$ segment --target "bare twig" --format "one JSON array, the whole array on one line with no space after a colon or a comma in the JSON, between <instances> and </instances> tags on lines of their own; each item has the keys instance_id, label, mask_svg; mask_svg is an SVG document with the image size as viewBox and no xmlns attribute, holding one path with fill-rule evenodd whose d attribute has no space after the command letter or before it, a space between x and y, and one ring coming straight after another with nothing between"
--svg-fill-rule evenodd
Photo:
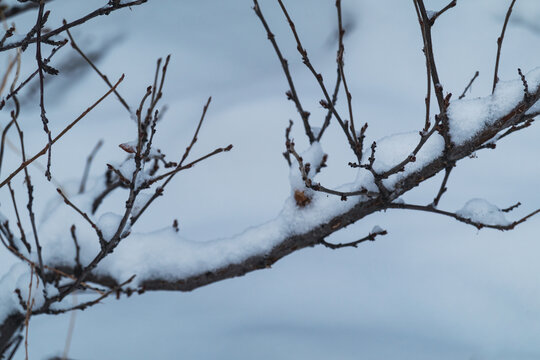
<instances>
[{"instance_id":1,"label":"bare twig","mask_svg":"<svg viewBox=\"0 0 540 360\"><path fill-rule=\"evenodd\" d=\"M310 143L312 143L316 140L310 125L309 120L310 113L304 110L301 103L298 95L289 69L287 60L283 56L279 47L275 39L275 36L270 29L264 17L257 0L253 0L254 4L253 9L263 25L267 33L268 38L272 44L275 52L279 59L290 89L287 93L287 97L295 103L298 112L303 122L305 131Z\"/></svg>"},{"instance_id":2,"label":"bare twig","mask_svg":"<svg viewBox=\"0 0 540 360\"><path fill-rule=\"evenodd\" d=\"M394 174L403 171L405 167L408 163L416 161L416 156L421 149L430 137L434 134L437 129L437 126L435 126L427 133L421 133L420 141L417 145L413 150L410 155L406 157L406 158L396 165L388 170L378 175L383 179L385 179Z\"/></svg>"},{"instance_id":3,"label":"bare twig","mask_svg":"<svg viewBox=\"0 0 540 360\"><path fill-rule=\"evenodd\" d=\"M90 66L104 81L111 89L113 87L112 83L109 81L108 77L101 72L90 58L82 51L73 38L69 29L66 29L66 32L70 40L70 43L72 47ZM120 102L127 111L131 114L133 114L129 106L122 96L119 93L115 88L114 93ZM64 26L68 24L64 18L63 22Z\"/></svg>"},{"instance_id":4,"label":"bare twig","mask_svg":"<svg viewBox=\"0 0 540 360\"><path fill-rule=\"evenodd\" d=\"M210 157L222 152L226 152L232 150L232 144L224 148L219 148L189 163L184 165L184 163L188 157L193 147L197 141L200 130L206 116L207 111L211 101L211 97L209 97L204 107L199 121L191 141L187 147L182 157L174 169L168 172L146 181L141 185L141 188L148 187L154 183L163 179L165 179L164 183L158 187L150 198L141 208L137 213L133 214L130 221L130 225L134 224L156 198L162 195L165 187L177 173L185 169L188 169L192 167L196 164Z\"/></svg>"},{"instance_id":5,"label":"bare twig","mask_svg":"<svg viewBox=\"0 0 540 360\"><path fill-rule=\"evenodd\" d=\"M7 360L12 360L20 345L23 339L23 337L19 335L14 338L12 343L7 345L6 350L11 346L13 345L12 351L10 353L7 357Z\"/></svg>"},{"instance_id":6,"label":"bare twig","mask_svg":"<svg viewBox=\"0 0 540 360\"><path fill-rule=\"evenodd\" d=\"M8 79L14 67L20 60L20 55L18 52L17 54L8 64L8 66L4 74L0 83L0 94L2 94L6 86L7 82Z\"/></svg>"},{"instance_id":7,"label":"bare twig","mask_svg":"<svg viewBox=\"0 0 540 360\"><path fill-rule=\"evenodd\" d=\"M231 150L233 146L231 144L226 147L218 148L213 151L194 160L185 165L179 165L174 169L170 171L145 181L141 186L145 188L157 182L176 174L181 171L192 168L196 164L209 158L222 152L227 152Z\"/></svg>"},{"instance_id":8,"label":"bare twig","mask_svg":"<svg viewBox=\"0 0 540 360\"><path fill-rule=\"evenodd\" d=\"M28 201L27 206L28 214L31 224L34 240L36 246L36 250L38 257L38 263L39 267L38 276L43 277L44 275L44 271L42 255L42 248L40 244L39 239L35 218L35 214L33 210L33 190L34 190L29 173L27 168L25 166L24 170L25 180L26 187L27 185ZM17 117L19 112L19 105L18 101L16 97L13 97L16 105L16 110L11 112L12 120L14 123L19 136L21 150L22 162L25 163L26 161L25 147L24 144L23 133L17 121Z\"/></svg>"},{"instance_id":9,"label":"bare twig","mask_svg":"<svg viewBox=\"0 0 540 360\"><path fill-rule=\"evenodd\" d=\"M37 69L31 74L15 88L13 82L10 92L0 103L0 111L5 105L7 100L18 94L18 92L30 82L38 73L40 69ZM52 58L67 42L66 40L61 42L51 50L51 52L47 58L43 59L43 64L48 64Z\"/></svg>"},{"instance_id":10,"label":"bare twig","mask_svg":"<svg viewBox=\"0 0 540 360\"><path fill-rule=\"evenodd\" d=\"M61 189L57 188L57 191L63 199L65 203L76 211L82 217L89 223L96 233L98 237L98 239L102 248L106 246L106 241L100 228L90 219L88 215L71 202L62 191Z\"/></svg>"},{"instance_id":11,"label":"bare twig","mask_svg":"<svg viewBox=\"0 0 540 360\"><path fill-rule=\"evenodd\" d=\"M36 29L36 56L39 78L39 86L41 118L44 130L47 135L48 141L48 150L47 163L45 175L48 180L51 181L51 175L50 170L51 164L52 136L48 126L48 120L46 116L46 112L44 102L44 72L46 71L52 74L57 74L58 72L43 62L41 51L41 32L44 25L44 20L43 16L44 8L44 0L39 0L39 8L37 22L35 27Z\"/></svg>"},{"instance_id":12,"label":"bare twig","mask_svg":"<svg viewBox=\"0 0 540 360\"><path fill-rule=\"evenodd\" d=\"M287 148L287 143L288 145L291 141L290 136L291 129L292 131L293 121L291 120L289 120L289 124L285 131L285 144L286 150L287 151L283 152L284 159L285 158L289 166L289 168L292 164L290 157L290 154ZM0 160L1 162L1 158L0 156Z\"/></svg>"},{"instance_id":13,"label":"bare twig","mask_svg":"<svg viewBox=\"0 0 540 360\"><path fill-rule=\"evenodd\" d=\"M431 205L432 206L436 208L437 207L442 196L447 190L446 184L447 184L450 174L452 170L455 165L455 163L451 163L448 167L445 168L445 174L442 182L441 183L439 190Z\"/></svg>"},{"instance_id":14,"label":"bare twig","mask_svg":"<svg viewBox=\"0 0 540 360\"><path fill-rule=\"evenodd\" d=\"M456 6L457 2L457 0L452 0L442 9L434 14L432 17L431 15L430 22L432 26L437 19L437 18L443 14L448 10Z\"/></svg>"},{"instance_id":15,"label":"bare twig","mask_svg":"<svg viewBox=\"0 0 540 360\"><path fill-rule=\"evenodd\" d=\"M25 348L26 360L30 359L29 358L28 347L28 340L29 322L32 311L32 309L35 303L35 299L31 296L32 294L32 289L34 273L34 267L31 267L31 272L29 286L28 298L26 304L25 328ZM39 277L37 277L35 281L39 282Z\"/></svg>"},{"instance_id":16,"label":"bare twig","mask_svg":"<svg viewBox=\"0 0 540 360\"><path fill-rule=\"evenodd\" d=\"M321 192L333 195L340 196L343 201L347 200L347 197L356 196L365 196L369 198L375 198L381 194L372 192L371 192L364 188L362 188L356 191L344 192L331 189L325 187L319 183L314 183L308 176L309 171L308 164L304 164L302 157L297 153L294 146L294 142L289 142L287 145L288 153L293 155L297 161L302 178L306 187L315 191ZM319 166L319 164L309 164L309 166L314 165ZM325 161L323 158L323 162Z\"/></svg>"},{"instance_id":17,"label":"bare twig","mask_svg":"<svg viewBox=\"0 0 540 360\"><path fill-rule=\"evenodd\" d=\"M37 2L29 2L23 5L16 5L6 6L0 7L0 18L4 21L10 18L21 14L39 7L39 3ZM44 0L44 2L48 2L52 0Z\"/></svg>"},{"instance_id":18,"label":"bare twig","mask_svg":"<svg viewBox=\"0 0 540 360\"><path fill-rule=\"evenodd\" d=\"M149 0L135 0L131 1L110 1L108 5L99 8L76 20L70 22L46 33L41 35L41 41L47 41L54 36L59 34L70 28L80 25L96 17L104 15L108 15L112 12L124 8L139 5L147 2ZM37 42L37 37L30 37L22 40L6 44L0 47L0 52L20 47L24 47L30 44Z\"/></svg>"},{"instance_id":19,"label":"bare twig","mask_svg":"<svg viewBox=\"0 0 540 360\"><path fill-rule=\"evenodd\" d=\"M9 251L16 256L21 260L27 263L31 267L35 268L39 265L29 259L13 247L8 247ZM57 268L46 265L44 265L44 268L49 271L62 277L68 278L74 280L78 278L65 272ZM101 295L104 294L104 291L85 282L81 282L80 285L83 287L94 291Z\"/></svg>"},{"instance_id":20,"label":"bare twig","mask_svg":"<svg viewBox=\"0 0 540 360\"><path fill-rule=\"evenodd\" d=\"M59 140L63 136L74 126L92 110L102 101L109 95L114 91L124 78L124 74L113 87L113 88L108 91L100 98L71 123L67 126L53 139L51 143L53 144ZM42 156L47 152L49 145L47 144L41 151L36 154L31 158L25 161L5 179L0 183L0 188L7 184L12 178L38 158Z\"/></svg>"},{"instance_id":21,"label":"bare twig","mask_svg":"<svg viewBox=\"0 0 540 360\"><path fill-rule=\"evenodd\" d=\"M348 247L352 247L357 248L359 244L364 242L367 241L375 241L375 240L377 236L382 236L387 235L387 231L385 230L380 229L380 230L373 232L362 238L358 240L352 242L335 244L326 242L323 238L320 243L326 247L334 250L337 249Z\"/></svg>"},{"instance_id":22,"label":"bare twig","mask_svg":"<svg viewBox=\"0 0 540 360\"><path fill-rule=\"evenodd\" d=\"M316 140L320 142L320 141L322 137L329 125L332 117L333 113L332 109L329 107L326 114L325 119L317 137ZM335 107L341 83L341 73L338 67L337 72L337 76L334 91L332 95L332 106Z\"/></svg>"},{"instance_id":23,"label":"bare twig","mask_svg":"<svg viewBox=\"0 0 540 360\"><path fill-rule=\"evenodd\" d=\"M91 306L98 304L102 300L114 293L118 291L124 286L133 281L136 275L132 275L129 279L114 287L109 290L94 300L78 304L66 309L50 309L46 312L49 314L59 314L69 312L76 310L83 310Z\"/></svg>"},{"instance_id":24,"label":"bare twig","mask_svg":"<svg viewBox=\"0 0 540 360\"><path fill-rule=\"evenodd\" d=\"M71 235L74 242L75 250L75 261L76 267L75 265L76 270L78 268L82 269L81 263L80 260L80 246L79 246L76 234L76 226L73 224L70 229Z\"/></svg>"},{"instance_id":25,"label":"bare twig","mask_svg":"<svg viewBox=\"0 0 540 360\"><path fill-rule=\"evenodd\" d=\"M522 82L524 89L524 96L523 98L526 103L529 103L531 100L531 95L529 91L528 83L525 76L520 68L518 68L518 73L522 81Z\"/></svg>"},{"instance_id":26,"label":"bare twig","mask_svg":"<svg viewBox=\"0 0 540 360\"><path fill-rule=\"evenodd\" d=\"M10 193L14 209L16 215L17 223L20 233L20 238L29 253L30 253L31 249L31 247L26 238L25 232L22 226L22 223L19 214L18 208L16 202L15 195L14 191L11 186L11 183L8 182L8 186Z\"/></svg>"},{"instance_id":27,"label":"bare twig","mask_svg":"<svg viewBox=\"0 0 540 360\"><path fill-rule=\"evenodd\" d=\"M506 28L510 18L514 4L515 4L516 0L512 0L507 11L501 32L501 33L497 40L497 52L495 64L494 76L493 78L492 93L494 93L497 84L499 80L498 76L498 72L501 52L502 44L504 39Z\"/></svg>"},{"instance_id":28,"label":"bare twig","mask_svg":"<svg viewBox=\"0 0 540 360\"><path fill-rule=\"evenodd\" d=\"M339 34L338 39L338 49L337 60L338 68L340 73L346 96L349 114L350 128L355 146L355 153L359 154L358 156L361 160L362 156L363 146L359 141L359 136L356 131L354 121L352 105L352 95L349 90L344 69L344 60L343 60L345 49L343 42L343 37L345 33L342 22L342 17L341 0L336 0L335 6L336 5L338 21L338 30ZM330 106L334 107L334 103Z\"/></svg>"},{"instance_id":29,"label":"bare twig","mask_svg":"<svg viewBox=\"0 0 540 360\"><path fill-rule=\"evenodd\" d=\"M66 338L66 340L62 357L62 360L68 360L68 355L71 344L75 324L76 316L77 312L73 311L70 315L70 319L69 323L68 332ZM72 298L74 306L76 306L78 301L77 299L77 295L73 293Z\"/></svg>"},{"instance_id":30,"label":"bare twig","mask_svg":"<svg viewBox=\"0 0 540 360\"><path fill-rule=\"evenodd\" d=\"M521 202L517 202L517 203L507 208L503 209L501 209L501 211L507 213L512 211L520 206L521 206Z\"/></svg>"},{"instance_id":31,"label":"bare twig","mask_svg":"<svg viewBox=\"0 0 540 360\"><path fill-rule=\"evenodd\" d=\"M540 213L540 209L535 210L522 218L507 225L498 225L488 224L480 222L474 221L468 218L465 218L455 213L450 212L437 209L431 206L418 205L401 203L392 203L387 205L387 208L396 209L401 209L414 210L428 212L446 216L451 217L459 221L476 227L477 229L488 228L504 231L514 229L518 225L524 222L536 214Z\"/></svg>"},{"instance_id":32,"label":"bare twig","mask_svg":"<svg viewBox=\"0 0 540 360\"><path fill-rule=\"evenodd\" d=\"M190 143L187 147L181 159L178 164L177 168L181 167L189 155L190 152L194 145L198 139L198 135L200 131L203 122L206 116L207 111L209 106L211 102L211 97L209 97L205 105L204 105L202 113L196 129Z\"/></svg>"},{"instance_id":33,"label":"bare twig","mask_svg":"<svg viewBox=\"0 0 540 360\"><path fill-rule=\"evenodd\" d=\"M303 62L315 78L325 98L319 103L324 107L326 107L331 110L334 116L340 125L349 143L349 144L359 163L361 162L362 155L358 148L358 144L356 140L356 134L351 134L347 122L343 120L341 116L337 111L334 105L323 80L322 74L318 73L311 63L307 53L300 40L294 23L288 13L282 1L278 0L279 4L292 32L297 44L297 49L301 56ZM342 77L343 73L341 73Z\"/></svg>"},{"instance_id":34,"label":"bare twig","mask_svg":"<svg viewBox=\"0 0 540 360\"><path fill-rule=\"evenodd\" d=\"M0 172L2 168L3 158L5 147L6 142L10 141L7 138L7 134L10 128L14 123L14 121L10 121L7 126L3 129L2 134L0 146Z\"/></svg>"},{"instance_id":35,"label":"bare twig","mask_svg":"<svg viewBox=\"0 0 540 360\"><path fill-rule=\"evenodd\" d=\"M476 71L474 75L471 79L470 81L462 93L459 97L458 99L461 99L465 97L466 95L466 93L472 85L475 80L479 75L479 71Z\"/></svg>"},{"instance_id":36,"label":"bare twig","mask_svg":"<svg viewBox=\"0 0 540 360\"><path fill-rule=\"evenodd\" d=\"M413 0L416 8L424 42L424 49L427 65L429 67L440 112L442 114L446 113L446 108L444 99L442 83L440 81L436 64L434 57L431 33L431 29L432 25L426 11L423 0Z\"/></svg>"},{"instance_id":37,"label":"bare twig","mask_svg":"<svg viewBox=\"0 0 540 360\"><path fill-rule=\"evenodd\" d=\"M87 159L85 167L81 181L79 189L79 194L84 193L86 184L88 178L90 167L92 163L94 157L99 150L103 144L103 140L99 140L92 151L90 153Z\"/></svg>"}]
</instances>

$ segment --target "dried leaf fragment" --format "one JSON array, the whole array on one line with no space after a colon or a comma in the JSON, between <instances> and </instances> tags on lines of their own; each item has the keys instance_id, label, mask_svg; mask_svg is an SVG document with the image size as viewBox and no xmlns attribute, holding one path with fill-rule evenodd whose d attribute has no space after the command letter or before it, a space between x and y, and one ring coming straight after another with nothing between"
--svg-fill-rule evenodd
<instances>
[{"instance_id":1,"label":"dried leaf fragment","mask_svg":"<svg viewBox=\"0 0 540 360\"><path fill-rule=\"evenodd\" d=\"M294 194L294 198L296 202L297 206L302 208L306 206L311 202L311 198L306 195L303 190L295 190Z\"/></svg>"}]
</instances>

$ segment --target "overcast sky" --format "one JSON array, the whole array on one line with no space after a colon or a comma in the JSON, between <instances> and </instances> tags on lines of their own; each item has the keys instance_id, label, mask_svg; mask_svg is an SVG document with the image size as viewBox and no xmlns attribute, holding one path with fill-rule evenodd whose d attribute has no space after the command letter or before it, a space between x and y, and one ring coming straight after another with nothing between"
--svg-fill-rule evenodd
<instances>
[{"instance_id":1,"label":"overcast sky","mask_svg":"<svg viewBox=\"0 0 540 360\"><path fill-rule=\"evenodd\" d=\"M392 211L375 214L334 235L328 241L352 241L364 236L377 224L390 232L387 236L354 249L335 251L323 248L305 249L277 262L273 268L205 287L190 293L150 293L117 301L112 299L77 315L70 356L76 359L460 359L540 359L540 304L539 219L533 219L511 232L480 231L435 215ZM183 153L208 95L214 97L196 151L201 154L232 142L234 151L213 159L178 177L137 228L144 232L168 226L177 217L184 237L201 241L228 236L276 217L289 193L288 169L283 157L285 128L290 118L297 123L292 133L299 147L307 144L292 103L284 98L287 87L277 59L248 0L227 1L211 0L149 0L147 4L92 20L72 32L85 50L99 54L98 65L112 79L127 74L120 92L135 105L153 79L155 60L170 53L172 57L163 100L170 106L157 134L157 145L171 155ZM424 123L425 71L421 37L412 1L342 1L349 30L346 40L346 66L358 122L369 122L368 142L394 133L419 130ZM520 201L524 204L512 216L517 218L540 206L537 125L502 141L495 151L486 150L458 164L440 207L454 212L471 198L482 197L503 208ZM477 69L481 72L467 97L487 96L491 90L497 39L509 1L465 0L436 22L434 44L443 86L457 98ZM120 160L123 155L116 146L136 136L127 112L111 97L62 140L53 152L53 176L62 185L79 179L88 153L100 137L106 141L93 166L94 176L102 174L107 162ZM46 102L53 129L60 129L106 90L106 84L89 70L69 71L78 56L66 46L54 64L66 73L48 81ZM333 0L291 0L286 2L313 63L330 83L335 80L335 12ZM535 0L519 0L507 31L499 73L502 80L518 78L517 67L526 72L540 65L540 31L537 27L540 8ZM315 123L324 117L316 82L304 68L276 1L260 0L261 6L289 62L304 101ZM70 315L32 317L29 334L31 359L45 359L63 351ZM354 180L355 172L346 166L352 160L341 133L333 126L322 145L329 154L329 165L320 179L331 187ZM50 28L100 6L106 1L56 0L51 5ZM22 115L30 148L39 148L46 141L31 94L26 94L27 104ZM404 196L412 202L430 202L437 192L440 175ZM45 211L47 200L56 196L55 186L46 183L35 168L38 215ZM35 21L33 13L15 19L21 30ZM120 193L105 205L113 209L124 204ZM2 253L0 268L4 272L13 260ZM22 68L29 71L34 65L31 53L26 56ZM439 9L447 2L426 0L428 8Z\"/></svg>"}]
</instances>

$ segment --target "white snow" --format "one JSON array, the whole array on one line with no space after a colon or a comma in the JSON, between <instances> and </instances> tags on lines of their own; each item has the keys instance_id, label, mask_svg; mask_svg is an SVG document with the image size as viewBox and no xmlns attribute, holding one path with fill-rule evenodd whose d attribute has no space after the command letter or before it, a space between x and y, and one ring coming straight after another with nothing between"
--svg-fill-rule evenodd
<instances>
[{"instance_id":1,"label":"white snow","mask_svg":"<svg viewBox=\"0 0 540 360\"><path fill-rule=\"evenodd\" d=\"M137 275L133 285L155 278L170 279L179 279L213 270L232 263L238 263L251 256L265 254L286 237L306 232L352 207L364 197L355 197L348 201L341 201L340 197L314 192L310 204L300 209L292 196L286 200L282 210L276 218L259 226L253 227L235 236L209 241L196 241L185 239L170 227L148 233L132 233L97 267L96 273L111 276L119 282L124 281L133 275ZM74 265L75 248L69 230L72 224L76 225L76 236L81 249L80 258L83 264L89 263L99 251L99 244L94 231L88 223L71 208L59 201L51 203L46 220L39 227L44 262L52 266L65 265ZM29 267L23 263L15 266L0 280L0 318L16 310L18 305L18 301L12 291L16 286L28 288L30 272ZM106 240L110 239L116 231L122 216L111 212L105 212L95 223L101 229ZM82 210L90 214L91 198L103 190L103 184L99 183L86 194L71 195L70 200ZM312 163L320 162L323 153L320 145L316 144L302 154L305 161ZM342 187L341 191L350 191L360 184L356 182ZM36 295L36 307L44 300ZM28 293L21 290L24 297Z\"/></svg>"},{"instance_id":2,"label":"white snow","mask_svg":"<svg viewBox=\"0 0 540 360\"><path fill-rule=\"evenodd\" d=\"M459 210L456 213L460 216L478 223L490 225L500 225L504 226L512 223L506 219L505 214L496 206L483 199L476 198L470 200Z\"/></svg>"},{"instance_id":3,"label":"white snow","mask_svg":"<svg viewBox=\"0 0 540 360\"><path fill-rule=\"evenodd\" d=\"M279 215L274 219L259 226L253 227L235 236L209 241L195 241L186 239L170 227L148 233L132 233L97 267L96 273L111 276L120 283L133 275L137 275L133 286L154 278L169 279L179 279L215 270L228 264L239 263L252 256L265 254L287 237L306 232L344 212L366 198L353 196L347 201L341 201L339 197L317 192L311 192L311 203L300 209L292 196L287 199ZM59 201L50 205L48 217L39 227L45 263L52 265L74 265L74 246L69 229L72 224L76 224L76 234L81 250L80 258L83 264L90 262L99 251L99 245L94 231L89 224L72 209ZM389 169L409 155L420 139L418 133L407 133L384 138L378 142L375 167L379 172ZM417 161L406 165L406 174L415 171L439 156L445 141L435 133L417 155ZM107 241L116 231L123 216L112 212L105 212L96 222ZM311 166L308 176L313 179L316 167L321 163L324 153L319 143L314 143L301 155L305 164L310 162ZM103 184L99 183L85 194L77 194L70 197L72 202L89 214L93 196L103 190ZM352 191L362 187L374 191L373 177L367 170L361 170L355 182L341 187L339 191ZM6 282L28 282L28 266L14 268L2 281L7 284L2 289L13 289ZM291 189L306 189L296 162L290 168ZM17 303L13 303L12 294L0 293L0 302L5 310L0 310L5 315L14 310ZM148 198L149 194L142 194L140 202L135 204L136 212ZM388 186L402 177L402 172L386 180ZM383 231L380 227L375 226L371 233Z\"/></svg>"},{"instance_id":4,"label":"white snow","mask_svg":"<svg viewBox=\"0 0 540 360\"><path fill-rule=\"evenodd\" d=\"M132 215L135 216L139 213L146 204L151 198L154 194L147 191L140 191L134 203L132 210Z\"/></svg>"},{"instance_id":5,"label":"white snow","mask_svg":"<svg viewBox=\"0 0 540 360\"><path fill-rule=\"evenodd\" d=\"M486 126L493 124L496 120L505 116L523 100L524 96L524 88L521 78L508 81L501 81L498 83L494 94L483 98L455 100L451 102L448 111L450 131L450 135L452 140L455 144L460 145L471 139L477 134ZM540 68L536 68L525 75L530 93L536 92L540 83Z\"/></svg>"},{"instance_id":6,"label":"white snow","mask_svg":"<svg viewBox=\"0 0 540 360\"><path fill-rule=\"evenodd\" d=\"M308 174L308 178L313 179L316 173L316 170L320 165L323 159L324 152L320 143L315 141L306 151L300 154L304 166L309 163L310 165L310 170ZM305 189L305 183L303 179L302 180L302 175L299 169L298 161L291 154L292 164L290 168L289 178L291 187L291 190L294 194L294 190Z\"/></svg>"},{"instance_id":7,"label":"white snow","mask_svg":"<svg viewBox=\"0 0 540 360\"><path fill-rule=\"evenodd\" d=\"M376 172L381 173L390 169L404 160L411 154L418 144L421 138L418 132L408 132L385 137L377 141L377 145L375 153L375 160L373 167ZM444 149L444 138L435 132L426 142L417 154L415 162L410 162L405 166L404 171L393 175L383 181L386 187L391 188L400 180L408 174L412 173L419 170L426 165L440 156ZM369 148L364 151L364 158L367 159L372 152Z\"/></svg>"},{"instance_id":8,"label":"white snow","mask_svg":"<svg viewBox=\"0 0 540 360\"><path fill-rule=\"evenodd\" d=\"M384 223L400 229L390 244L379 243L359 251L327 254L323 249L298 253L274 270L216 284L188 294L154 293L127 300L113 301L78 314L70 358L82 358L96 351L103 358L155 358L156 347L145 344L168 343L157 348L162 358L175 358L181 353L196 358L221 358L225 352L230 358L345 358L354 354L360 358L461 358L490 359L502 356L515 359L539 352L539 308L537 299L539 263L533 258L539 248L532 225L523 227L514 233L482 232L473 243L466 241L475 231L445 220L424 222L422 215L411 215L410 231L401 231L402 211L380 214L365 230L384 219ZM200 175L200 179L238 173L236 185L216 184L213 199L227 199L227 210L204 213L204 206L186 197L199 188L172 184L164 197L171 205L144 215L144 221L168 224L173 213L187 224L179 234L188 239L214 238L213 233L232 235L254 219L269 219L280 211L273 190L250 205L228 201L227 194L240 199L252 183L282 183L282 193L288 193L287 181L279 170L285 167L279 153L285 123L294 111L273 112L290 106L282 100L283 76L263 31L246 2L196 2L163 0L116 12L105 19L86 23L80 32L98 40L102 33L124 31L125 39L102 59L99 66L110 76L124 72L131 82L120 93L134 102L152 80L156 56L173 53L164 101L172 108L157 135L168 135L165 146L180 146L176 132L190 131L199 115L199 104L209 95L228 106L210 108L206 133L199 139L214 147L231 134L265 134L253 150L253 167L234 160L223 170L221 158ZM354 99L361 100L359 116L370 122L369 136L383 137L393 128L407 129L402 118L416 119L423 105L425 68L418 45L421 40L412 2L350 1L350 15L362 14L361 29L351 32L346 61L354 66L350 78ZM508 3L489 1L470 1L456 7L437 26L440 63L447 90L459 79L473 68L490 77L496 40ZM30 351L34 356L60 354L64 346L68 317L36 317L30 329ZM534 63L540 47L522 45L535 43L535 34L511 21L504 46L501 73L517 77L514 67ZM86 139L105 136L107 143L117 147L119 122L133 130L127 117L123 123L110 111L102 114L106 124L88 132ZM104 89L101 80L87 73L85 82L65 94L57 107L73 109L76 99ZM329 29L321 25L333 14L312 12L304 32L306 42L327 38ZM534 183L534 171L527 168L514 179L516 201L526 197ZM497 184L508 187L507 177L500 177L481 195L501 205L505 202L494 193ZM396 66L392 56L381 52L380 41L388 41L399 53L407 67ZM512 18L526 6L533 25L538 9L537 1L517 3ZM479 184L486 182L492 162L475 161ZM281 13L268 9L274 31L288 30ZM246 109L233 113L246 124L256 125L254 133L236 123L228 124L230 108ZM464 191L475 194L474 183L455 181L450 195ZM52 16L69 7L90 6L91 1L61 1ZM382 17L400 29L390 40L380 28ZM269 84L276 89L276 106L261 106ZM509 149L493 152L499 162L509 163L516 155ZM133 345L133 337L121 335L131 333L135 325L149 342ZM323 140L341 140L340 135L333 124ZM62 155L56 150L56 164L73 161L74 154ZM301 15L305 1L291 1L286 4ZM327 141L323 146L334 161L342 158ZM349 231L336 234L336 243L354 240ZM328 184L344 181L330 168ZM68 238L63 245L71 260L74 250ZM231 140L240 153L252 152L236 140ZM206 346L221 339L227 333L227 346ZM158 19L153 30L143 25L148 18ZM321 304L337 309L331 315L320 311ZM340 347L319 340L323 336L328 339L338 339ZM125 312L130 314L119 322L110 316ZM330 79L334 80L334 68L322 68ZM159 34L176 34L173 44ZM371 334L360 338L348 336L351 332ZM125 51L140 54L125 61ZM368 182L369 172L361 171L359 176ZM87 236L95 246L95 234L89 231ZM531 145L532 151L522 151L524 157L530 156L536 145ZM313 346L295 346L310 340ZM68 45L62 51L73 57ZM185 111L195 107L193 118ZM426 346L426 338L438 346ZM207 47L209 35L215 46ZM458 62L451 57L462 53ZM94 139L85 145L91 150ZM141 41L151 45L141 49ZM390 96L393 106L385 106ZM100 169L98 156L94 170ZM435 195L423 194L427 201ZM242 222L246 212L252 217ZM226 25L231 17L238 20ZM382 55L365 57L365 53ZM43 141L40 127L38 140ZM246 57L245 48L253 55Z\"/></svg>"},{"instance_id":9,"label":"white snow","mask_svg":"<svg viewBox=\"0 0 540 360\"><path fill-rule=\"evenodd\" d=\"M44 288L42 281L38 281L35 271L33 275L28 264L21 262L13 265L10 269L0 280L0 323L11 314L15 312L25 312L21 306L17 294L13 291L18 288L21 296L25 304L29 299L32 304L34 309L41 307L44 303L45 299L43 293ZM51 284L47 284L47 291L49 295L54 295L58 292ZM30 283L33 283L30 289ZM33 276L32 282L30 279Z\"/></svg>"},{"instance_id":10,"label":"white snow","mask_svg":"<svg viewBox=\"0 0 540 360\"><path fill-rule=\"evenodd\" d=\"M135 162L133 158L131 157L127 159L123 162L122 162L120 166L115 166L120 173L121 173L123 177L129 180L133 179L132 178L132 175L136 168Z\"/></svg>"},{"instance_id":11,"label":"white snow","mask_svg":"<svg viewBox=\"0 0 540 360\"><path fill-rule=\"evenodd\" d=\"M104 239L108 241L114 236L123 217L121 215L110 212L108 212L102 215L101 215L96 225L102 232Z\"/></svg>"},{"instance_id":12,"label":"white snow","mask_svg":"<svg viewBox=\"0 0 540 360\"><path fill-rule=\"evenodd\" d=\"M540 111L540 101L537 101L526 113L526 114L530 114L539 113Z\"/></svg>"}]
</instances>

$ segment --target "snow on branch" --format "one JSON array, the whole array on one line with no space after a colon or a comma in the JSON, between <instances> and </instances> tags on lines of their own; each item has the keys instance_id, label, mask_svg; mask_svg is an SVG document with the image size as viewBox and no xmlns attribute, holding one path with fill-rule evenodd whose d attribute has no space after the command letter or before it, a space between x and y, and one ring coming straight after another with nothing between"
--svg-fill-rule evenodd
<instances>
[{"instance_id":1,"label":"snow on branch","mask_svg":"<svg viewBox=\"0 0 540 360\"><path fill-rule=\"evenodd\" d=\"M525 115L524 112L537 102L540 82L540 68L537 68L518 78L510 81L499 81L493 94L486 97L473 99L463 99L450 102L448 113L450 125L450 135L453 142L458 145L463 144L474 137L478 135L481 131L495 123L504 120L506 124L505 128L511 125L516 125L511 122L523 122L523 119L512 119L513 115ZM522 109L517 108L516 104L521 104ZM507 115L511 118L506 119Z\"/></svg>"},{"instance_id":2,"label":"snow on branch","mask_svg":"<svg viewBox=\"0 0 540 360\"><path fill-rule=\"evenodd\" d=\"M48 66L38 50L38 70L18 87L14 87L0 105L11 99L16 107L9 126L17 128L23 154L20 166L3 179L0 186L8 185L16 218L10 219L0 213L0 240L5 249L19 260L0 280L0 355L15 345L18 332L33 315L61 313L93 306L108 296L155 290L189 291L205 285L269 267L285 256L306 247L322 245L331 249L354 247L388 233L376 225L366 237L335 245L326 241L328 236L374 213L390 209L417 210L446 216L478 228L510 230L540 212L536 210L516 221L506 220L507 213L515 208L500 209L485 200L473 199L455 213L437 208L452 170L460 160L482 149L494 147L497 140L530 126L540 109L540 68L524 74L520 69L516 81L496 81L493 93L483 98L452 100L452 93L445 92L434 57L432 31L437 19L458 3L454 0L437 12L427 11L422 0L414 1L424 48L427 86L424 117L418 130L407 133L391 134L364 147L368 124L357 127L353 115L352 97L344 68L344 50L341 0L336 1L338 48L336 63L337 77L333 93L310 59L293 21L282 0L278 3L294 38L300 58L312 75L322 94L321 105L325 113L320 126L314 126L314 119L302 104L287 62L257 0L253 0L254 10L280 63L289 88L286 95L294 104L310 146L303 152L297 150L290 136L292 121L286 131L286 158L289 168L290 194L276 218L231 237L202 242L184 237L176 225L146 233L133 232L134 225L177 175L221 153L232 150L232 145L218 147L194 159L192 154L212 99L206 102L190 142L174 162L155 146L154 137L162 112L159 106L170 57L158 60L153 84L147 88L137 106L129 106L116 88L123 77L114 86L87 58L68 32L73 47L109 86L109 91L54 138L47 132L48 144L38 153L27 159L24 153L24 140L16 119L20 110L16 95L18 90L38 73L41 81ZM56 142L103 99L112 92L134 120L134 141L120 143L118 151L127 157L120 163L110 162L103 176L97 179L89 179L86 170L77 192L61 190L38 227L32 210L33 190L27 170L28 165L51 149ZM317 182L316 177L325 168L327 157L322 146L324 131L335 122L343 134L343 140L350 149L349 158L339 160L357 170L355 178L342 180L343 185L332 189ZM97 16L147 1L110 0L108 4L82 18L42 34L41 30L47 19L44 3L40 3L37 25L20 40L6 35L0 46L1 51L36 43L37 49L43 44L54 43L52 37ZM444 170L445 176L431 204L410 204L397 200L401 196ZM31 218L34 243L28 241L29 233L21 224L16 196L9 182L24 170L28 191L28 211ZM105 205L103 200L118 189L125 189L125 205L120 213L106 208L98 218L96 211ZM66 303L66 297L77 290L94 294L94 299L75 306ZM336 108L338 92L343 89L347 103L345 115ZM434 116L429 105L433 93L439 108ZM46 126L45 109L41 100L42 118ZM88 158L87 168L93 156L93 151Z\"/></svg>"}]
</instances>

